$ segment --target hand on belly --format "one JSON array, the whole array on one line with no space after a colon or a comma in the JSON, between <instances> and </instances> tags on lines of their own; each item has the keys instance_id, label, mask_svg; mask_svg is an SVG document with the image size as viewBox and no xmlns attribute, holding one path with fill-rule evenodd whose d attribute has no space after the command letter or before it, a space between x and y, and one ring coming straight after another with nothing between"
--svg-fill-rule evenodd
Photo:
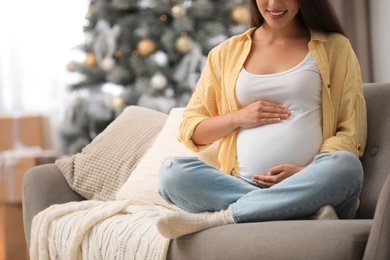
<instances>
[{"instance_id":1,"label":"hand on belly","mask_svg":"<svg viewBox=\"0 0 390 260\"><path fill-rule=\"evenodd\" d=\"M282 164L271 168L266 174L257 174L253 176L252 181L253 181L259 186L265 188L269 188L300 171L306 167L300 167L296 165L292 164Z\"/></svg>"}]
</instances>

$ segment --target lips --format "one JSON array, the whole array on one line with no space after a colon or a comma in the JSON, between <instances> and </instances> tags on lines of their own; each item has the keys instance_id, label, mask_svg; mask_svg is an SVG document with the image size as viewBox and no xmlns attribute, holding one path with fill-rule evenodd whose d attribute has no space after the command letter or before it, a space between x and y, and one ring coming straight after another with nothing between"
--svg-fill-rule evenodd
<instances>
[{"instance_id":1,"label":"lips","mask_svg":"<svg viewBox=\"0 0 390 260\"><path fill-rule=\"evenodd\" d=\"M273 11L267 10L271 17L274 18L280 18L288 11Z\"/></svg>"}]
</instances>

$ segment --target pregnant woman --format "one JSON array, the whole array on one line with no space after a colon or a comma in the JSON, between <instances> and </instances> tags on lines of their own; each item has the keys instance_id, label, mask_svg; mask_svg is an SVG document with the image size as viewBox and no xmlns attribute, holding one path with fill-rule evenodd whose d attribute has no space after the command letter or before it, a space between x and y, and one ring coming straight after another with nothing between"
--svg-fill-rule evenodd
<instances>
[{"instance_id":1,"label":"pregnant woman","mask_svg":"<svg viewBox=\"0 0 390 260\"><path fill-rule=\"evenodd\" d=\"M164 237L173 238L219 225L248 222L308 218L354 218L363 182L363 171L359 158L363 153L366 141L366 111L359 63L332 8L327 0L250 0L251 29L240 35L232 37L212 50L192 97L185 110L179 132L179 140L194 151L200 151L219 140L218 159L221 167L217 170L194 157L171 157L166 159L161 167L159 193L168 202L176 205L189 213L173 213L158 219L157 228Z\"/></svg>"}]
</instances>

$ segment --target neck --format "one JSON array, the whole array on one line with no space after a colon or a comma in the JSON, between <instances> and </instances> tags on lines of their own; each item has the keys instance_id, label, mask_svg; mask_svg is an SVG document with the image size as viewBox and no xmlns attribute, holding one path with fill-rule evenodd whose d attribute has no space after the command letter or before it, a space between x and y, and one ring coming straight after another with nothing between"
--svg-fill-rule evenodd
<instances>
[{"instance_id":1,"label":"neck","mask_svg":"<svg viewBox=\"0 0 390 260\"><path fill-rule=\"evenodd\" d=\"M299 23L300 22L296 20L292 22L287 26L282 27L284 28L273 28L270 26L265 22L256 30L257 34L263 38L263 39L267 39L270 41L288 40L289 39L305 37L309 35L309 31Z\"/></svg>"}]
</instances>

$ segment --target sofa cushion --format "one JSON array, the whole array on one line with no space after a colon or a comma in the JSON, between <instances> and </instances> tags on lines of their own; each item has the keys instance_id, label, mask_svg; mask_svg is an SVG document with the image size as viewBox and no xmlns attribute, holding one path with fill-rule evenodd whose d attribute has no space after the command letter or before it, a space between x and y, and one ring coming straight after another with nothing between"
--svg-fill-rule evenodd
<instances>
[{"instance_id":1,"label":"sofa cushion","mask_svg":"<svg viewBox=\"0 0 390 260\"><path fill-rule=\"evenodd\" d=\"M326 220L319 221L307 220L305 221L278 221L255 223L250 223L221 226L178 238L171 241L167 257L167 260L182 259L190 260L195 259L231 260L240 259L265 259L269 260L288 259L310 260L314 259L319 260L338 259L342 260L355 259L362 259L369 234L372 222L371 220Z\"/></svg>"},{"instance_id":2,"label":"sofa cushion","mask_svg":"<svg viewBox=\"0 0 390 260\"><path fill-rule=\"evenodd\" d=\"M117 194L116 199L135 199L153 203L159 205L165 206L177 210L178 208L167 203L159 196L157 190L158 190L159 170L162 163L168 156L194 156L219 169L219 165L217 160L218 142L216 142L203 151L196 153L190 150L177 140L177 137L180 124L182 120L182 115L184 108L173 108L170 113L164 126L153 144L139 163L136 168L122 187Z\"/></svg>"},{"instance_id":3,"label":"sofa cushion","mask_svg":"<svg viewBox=\"0 0 390 260\"><path fill-rule=\"evenodd\" d=\"M79 153L67 158L59 159L55 163L63 174L72 189L87 199L106 200L113 200L118 190L128 178L142 157L151 145L166 121L167 115L153 110L136 106L129 106L102 132L89 144Z\"/></svg>"},{"instance_id":4,"label":"sofa cushion","mask_svg":"<svg viewBox=\"0 0 390 260\"><path fill-rule=\"evenodd\" d=\"M367 83L363 85L364 95L366 101L367 109L368 130L367 143L363 157L361 159L364 170L364 183L361 195L361 205L356 218L362 218L366 219L373 218L376 205L383 184L389 174L390 162L389 157L390 159L390 121L387 113L389 105L390 95L390 83Z\"/></svg>"}]
</instances>

